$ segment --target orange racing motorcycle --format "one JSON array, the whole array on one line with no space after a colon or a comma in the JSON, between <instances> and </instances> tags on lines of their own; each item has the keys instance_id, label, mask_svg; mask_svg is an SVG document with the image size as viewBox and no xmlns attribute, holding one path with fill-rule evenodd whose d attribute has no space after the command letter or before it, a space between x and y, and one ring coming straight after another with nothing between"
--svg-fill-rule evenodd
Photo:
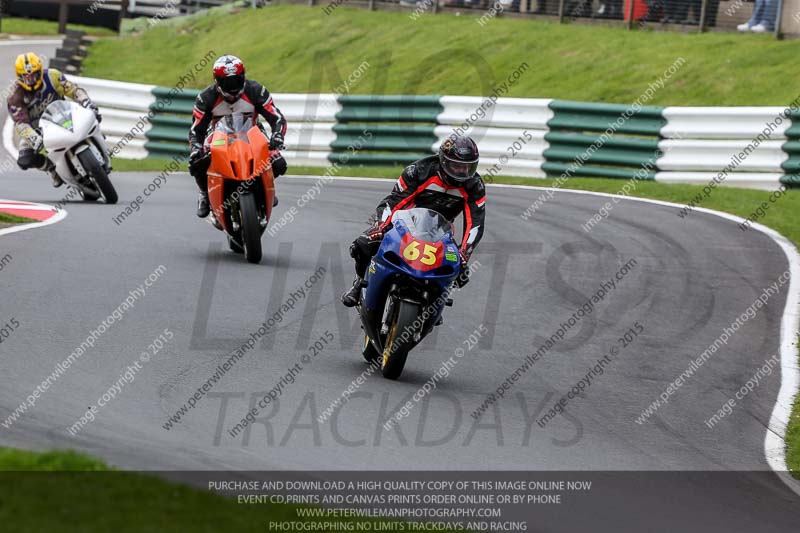
<instances>
[{"instance_id":1,"label":"orange racing motorcycle","mask_svg":"<svg viewBox=\"0 0 800 533\"><path fill-rule=\"evenodd\" d=\"M218 119L210 140L208 180L208 192L212 216L211 223L226 234L229 246L232 251L243 254L249 263L259 263L262 257L262 247L261 238L267 226L272 212L274 196L274 176L271 165L271 154L268 142L263 132L255 123L251 114L235 113Z\"/></svg>"}]
</instances>

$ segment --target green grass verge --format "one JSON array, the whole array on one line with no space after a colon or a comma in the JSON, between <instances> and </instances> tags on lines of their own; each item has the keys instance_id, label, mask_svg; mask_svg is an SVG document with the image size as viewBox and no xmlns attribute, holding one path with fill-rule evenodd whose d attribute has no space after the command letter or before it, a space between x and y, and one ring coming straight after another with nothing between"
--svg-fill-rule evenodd
<instances>
[{"instance_id":1,"label":"green grass verge","mask_svg":"<svg viewBox=\"0 0 800 533\"><path fill-rule=\"evenodd\" d=\"M800 394L795 400L787 429L786 438L787 451L786 456L787 467L792 473L795 478L800 479ZM800 336L799 336L796 344L800 343Z\"/></svg>"},{"instance_id":2,"label":"green grass verge","mask_svg":"<svg viewBox=\"0 0 800 533\"><path fill-rule=\"evenodd\" d=\"M74 451L62 451L34 452L10 448L0 447L0 471L107 471L108 467L100 461ZM4 506L0 504L0 514Z\"/></svg>"},{"instance_id":3,"label":"green grass verge","mask_svg":"<svg viewBox=\"0 0 800 533\"><path fill-rule=\"evenodd\" d=\"M112 158L112 164L113 172L123 171L158 172L162 171L172 160L159 158L136 159ZM184 164L184 169L186 168Z\"/></svg>"},{"instance_id":4,"label":"green grass verge","mask_svg":"<svg viewBox=\"0 0 800 533\"><path fill-rule=\"evenodd\" d=\"M7 224L13 224L22 223L35 222L34 220L23 217L8 214L0 212L0 223Z\"/></svg>"},{"instance_id":5,"label":"green grass verge","mask_svg":"<svg viewBox=\"0 0 800 533\"><path fill-rule=\"evenodd\" d=\"M297 506L272 504L246 505L213 493L165 481L154 476L112 470L102 462L79 453L56 451L40 453L0 447L0 522L3 533L47 531L93 533L154 531L172 533L191 531L202 532L232 531L261 533L269 530L269 521L307 521L312 519L297 518ZM349 521L354 519L324 518L326 522Z\"/></svg>"},{"instance_id":6,"label":"green grass verge","mask_svg":"<svg viewBox=\"0 0 800 533\"><path fill-rule=\"evenodd\" d=\"M793 100L800 91L800 69L786 69L800 53L800 40L776 41L772 36L713 32L698 34L625 30L618 28L564 24L534 20L495 18L483 28L476 24L476 15L424 15L414 22L404 13L339 7L326 17L321 6L280 5L228 15L216 14L189 19L180 25L158 25L138 35L103 39L95 43L83 66L83 75L169 86L209 52L238 54L246 63L249 77L264 82L271 91L307 93L332 92L366 60L369 64L346 92L353 94L437 94L470 95L489 94L494 85L505 80L524 61L530 67L505 96L561 98L573 100L631 103L680 56L686 62L647 103L657 105L783 105ZM292 28L278 39L252 38L263 34L264 28ZM189 85L198 89L211 82L210 65ZM120 61L120 57L140 59Z\"/></svg>"},{"instance_id":7,"label":"green grass verge","mask_svg":"<svg viewBox=\"0 0 800 533\"><path fill-rule=\"evenodd\" d=\"M22 35L58 35L58 23L54 21L20 18L13 17L9 18L3 17L0 28L2 31L0 38L9 34ZM85 31L88 35L99 36L110 36L117 34L110 29L76 24L68 24L68 29Z\"/></svg>"}]
</instances>

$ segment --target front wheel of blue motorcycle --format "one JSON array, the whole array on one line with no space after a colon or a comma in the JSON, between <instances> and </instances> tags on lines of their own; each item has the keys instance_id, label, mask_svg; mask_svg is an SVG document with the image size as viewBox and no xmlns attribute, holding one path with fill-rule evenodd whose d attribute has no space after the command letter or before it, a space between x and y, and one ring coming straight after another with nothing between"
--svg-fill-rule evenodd
<instances>
[{"instance_id":1,"label":"front wheel of blue motorcycle","mask_svg":"<svg viewBox=\"0 0 800 533\"><path fill-rule=\"evenodd\" d=\"M383 376L388 379L397 380L401 374L405 365L408 353L414 345L415 323L419 314L419 305L401 300L396 308L391 326L385 342L381 368Z\"/></svg>"}]
</instances>

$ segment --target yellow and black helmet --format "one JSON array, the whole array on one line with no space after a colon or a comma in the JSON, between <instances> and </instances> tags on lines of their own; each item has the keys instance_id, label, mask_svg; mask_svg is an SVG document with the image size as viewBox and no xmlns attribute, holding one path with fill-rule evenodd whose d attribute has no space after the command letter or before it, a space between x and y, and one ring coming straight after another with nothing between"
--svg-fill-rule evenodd
<instances>
[{"instance_id":1,"label":"yellow and black helmet","mask_svg":"<svg viewBox=\"0 0 800 533\"><path fill-rule=\"evenodd\" d=\"M15 65L15 69L18 82L25 90L30 91L38 90L41 86L43 82L43 65L41 59L35 54L31 52L22 54L16 58Z\"/></svg>"}]
</instances>

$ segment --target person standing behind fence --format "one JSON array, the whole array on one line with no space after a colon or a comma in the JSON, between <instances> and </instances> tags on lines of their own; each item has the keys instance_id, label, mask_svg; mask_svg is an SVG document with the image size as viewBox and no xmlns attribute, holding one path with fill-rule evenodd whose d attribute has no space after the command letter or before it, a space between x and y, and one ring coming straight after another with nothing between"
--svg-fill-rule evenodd
<instances>
[{"instance_id":1,"label":"person standing behind fence","mask_svg":"<svg viewBox=\"0 0 800 533\"><path fill-rule=\"evenodd\" d=\"M744 32L764 33L774 31L779 0L755 0L755 4L752 16L747 22L737 26L737 31Z\"/></svg>"}]
</instances>

